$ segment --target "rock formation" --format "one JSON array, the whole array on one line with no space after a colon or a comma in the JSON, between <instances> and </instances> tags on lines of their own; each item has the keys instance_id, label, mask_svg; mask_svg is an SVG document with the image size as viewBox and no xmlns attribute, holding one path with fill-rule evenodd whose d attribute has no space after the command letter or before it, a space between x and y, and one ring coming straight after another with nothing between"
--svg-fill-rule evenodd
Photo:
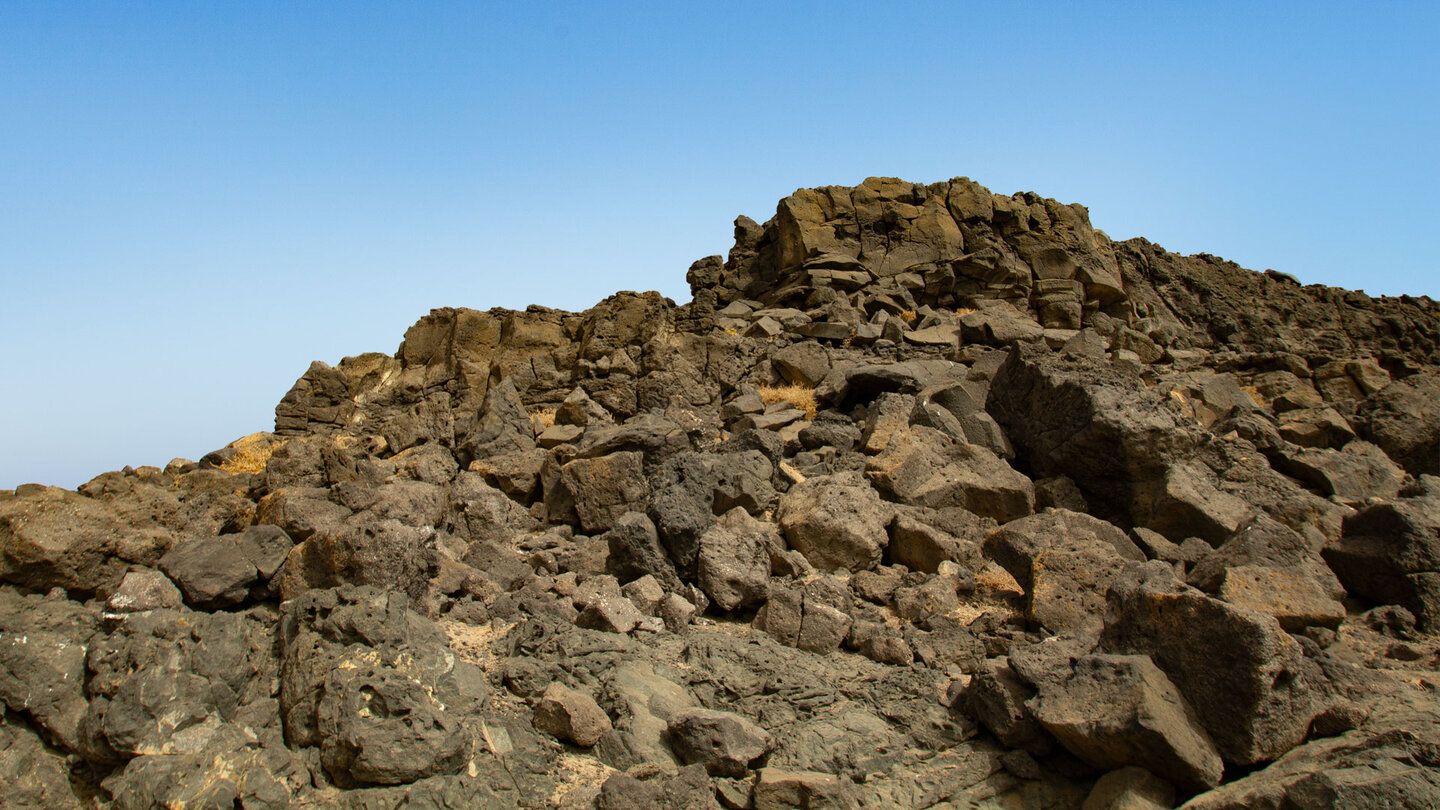
<instances>
[{"instance_id":1,"label":"rock formation","mask_svg":"<svg viewBox=\"0 0 1440 810\"><path fill-rule=\"evenodd\" d=\"M795 192L764 225L739 217L732 252L692 264L690 303L623 291L584 312L435 309L409 329L397 351L311 365L277 406L274 432L251 435L200 459L102 474L73 492L30 484L0 495L0 757L7 807L364 808L476 807L647 808L1347 808L1440 806L1440 305L1427 298L1374 298L1103 235L1082 208L1027 194L1001 197L964 178L925 186L890 179Z\"/></svg>"}]
</instances>

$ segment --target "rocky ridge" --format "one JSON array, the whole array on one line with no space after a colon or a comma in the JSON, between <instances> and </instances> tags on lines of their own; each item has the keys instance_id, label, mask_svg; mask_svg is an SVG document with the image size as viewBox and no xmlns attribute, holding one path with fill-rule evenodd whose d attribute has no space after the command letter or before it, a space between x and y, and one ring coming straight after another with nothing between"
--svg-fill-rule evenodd
<instances>
[{"instance_id":1,"label":"rocky ridge","mask_svg":"<svg viewBox=\"0 0 1440 810\"><path fill-rule=\"evenodd\" d=\"M193 462L104 473L73 492L28 484L0 496L0 771L7 774L6 806L148 808L717 807L1354 808L1440 805L1440 308L1428 298L1373 298L1097 232L1084 209L1029 194L997 195L964 178L926 186L874 177L858 186L797 190L764 225L739 217L730 256L700 259L687 272L694 300L679 306L656 293L618 293L584 312L438 309L416 322L397 351L313 364L277 406L275 426Z\"/></svg>"}]
</instances>

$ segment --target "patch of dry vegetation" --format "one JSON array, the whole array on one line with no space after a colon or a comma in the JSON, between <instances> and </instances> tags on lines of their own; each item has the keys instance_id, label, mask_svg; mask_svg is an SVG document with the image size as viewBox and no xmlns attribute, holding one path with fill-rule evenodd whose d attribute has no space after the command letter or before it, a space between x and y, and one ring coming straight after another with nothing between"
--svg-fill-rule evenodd
<instances>
[{"instance_id":1,"label":"patch of dry vegetation","mask_svg":"<svg viewBox=\"0 0 1440 810\"><path fill-rule=\"evenodd\" d=\"M817 407L814 395L814 389L806 386L796 385L775 386L761 385L757 389L762 401L767 405L777 402L787 402L800 410L804 411L806 419L812 419L816 416Z\"/></svg>"},{"instance_id":2,"label":"patch of dry vegetation","mask_svg":"<svg viewBox=\"0 0 1440 810\"><path fill-rule=\"evenodd\" d=\"M257 474L263 471L268 461L274 452L287 442L283 439L279 439L268 433L260 432L245 436L230 443L226 448L233 449L233 454L223 463L217 466L219 470L232 475L245 474Z\"/></svg>"}]
</instances>

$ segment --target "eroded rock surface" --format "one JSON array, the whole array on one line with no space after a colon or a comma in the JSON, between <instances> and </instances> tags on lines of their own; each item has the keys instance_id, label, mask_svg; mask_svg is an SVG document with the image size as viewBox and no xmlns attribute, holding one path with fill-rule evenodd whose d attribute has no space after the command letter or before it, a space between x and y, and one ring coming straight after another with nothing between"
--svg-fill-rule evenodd
<instances>
[{"instance_id":1,"label":"eroded rock surface","mask_svg":"<svg viewBox=\"0 0 1440 810\"><path fill-rule=\"evenodd\" d=\"M0 754L7 807L68 807L1049 808L1430 807L1440 804L1439 469L1440 308L1428 298L1377 299L1104 235L1083 208L1028 194L997 195L964 178L926 185L875 177L857 186L797 190L765 224L739 217L731 253L694 262L683 306L654 293L619 292L585 312L436 309L410 327L397 351L311 365L277 406L275 426L193 461L104 473L73 492L29 484L0 494Z\"/></svg>"}]
</instances>

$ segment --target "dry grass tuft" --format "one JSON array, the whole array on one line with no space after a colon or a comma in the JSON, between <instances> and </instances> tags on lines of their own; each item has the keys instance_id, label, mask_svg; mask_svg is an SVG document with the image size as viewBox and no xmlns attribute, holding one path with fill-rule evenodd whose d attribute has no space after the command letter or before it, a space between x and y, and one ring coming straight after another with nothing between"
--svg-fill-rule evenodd
<instances>
[{"instance_id":1,"label":"dry grass tuft","mask_svg":"<svg viewBox=\"0 0 1440 810\"><path fill-rule=\"evenodd\" d=\"M557 411L557 407L542 407L530 413L530 417L538 432L543 429L553 426Z\"/></svg>"},{"instance_id":2,"label":"dry grass tuft","mask_svg":"<svg viewBox=\"0 0 1440 810\"><path fill-rule=\"evenodd\" d=\"M760 385L757 390L763 402L767 405L777 402L787 402L805 412L806 419L814 419L817 408L813 388L797 385L774 386Z\"/></svg>"},{"instance_id":3,"label":"dry grass tuft","mask_svg":"<svg viewBox=\"0 0 1440 810\"><path fill-rule=\"evenodd\" d=\"M905 309L899 313L899 318L908 323L914 322L918 317L918 312L914 309Z\"/></svg>"},{"instance_id":4,"label":"dry grass tuft","mask_svg":"<svg viewBox=\"0 0 1440 810\"><path fill-rule=\"evenodd\" d=\"M277 439L273 435L261 432L244 436L226 446L234 450L234 454L217 468L224 472L233 475L244 474L257 474L263 471L272 454L287 441L283 439Z\"/></svg>"},{"instance_id":5,"label":"dry grass tuft","mask_svg":"<svg viewBox=\"0 0 1440 810\"><path fill-rule=\"evenodd\" d=\"M1270 404L1261 393L1256 386L1242 386L1242 390L1249 395L1258 407L1265 408Z\"/></svg>"},{"instance_id":6,"label":"dry grass tuft","mask_svg":"<svg viewBox=\"0 0 1440 810\"><path fill-rule=\"evenodd\" d=\"M954 310L954 314L957 316L963 316L977 311L973 308L969 307L961 307Z\"/></svg>"}]
</instances>

